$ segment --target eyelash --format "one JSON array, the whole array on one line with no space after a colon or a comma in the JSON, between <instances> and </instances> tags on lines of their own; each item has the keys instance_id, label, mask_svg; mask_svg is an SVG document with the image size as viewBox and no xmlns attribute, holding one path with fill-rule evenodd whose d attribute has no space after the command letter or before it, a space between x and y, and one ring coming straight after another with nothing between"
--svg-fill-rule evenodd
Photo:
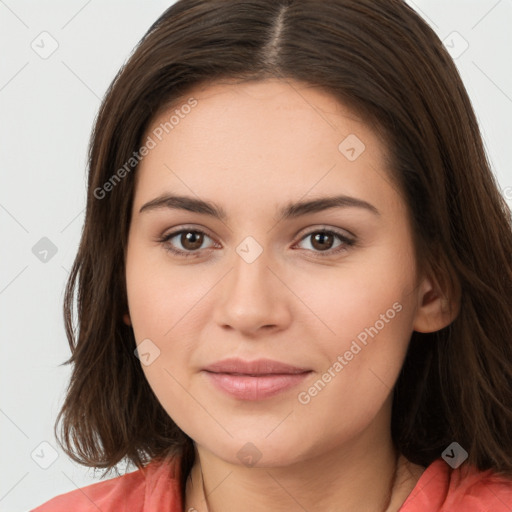
<instances>
[{"instance_id":1,"label":"eyelash","mask_svg":"<svg viewBox=\"0 0 512 512\"><path fill-rule=\"evenodd\" d=\"M323 258L332 256L347 250L355 245L356 241L334 230L324 229L317 229L303 235L299 241L300 242L310 236L321 233L321 234L334 235L341 243L338 247L324 251L312 251L315 255L317 257ZM170 233L159 239L158 242L162 243L166 251L174 255L182 257L197 257L201 249L193 251L183 251L175 248L168 242L173 238L184 233L193 233L205 235L206 237L211 238L208 234L201 230L197 229L182 229ZM305 249L309 251L311 249Z\"/></svg>"}]
</instances>

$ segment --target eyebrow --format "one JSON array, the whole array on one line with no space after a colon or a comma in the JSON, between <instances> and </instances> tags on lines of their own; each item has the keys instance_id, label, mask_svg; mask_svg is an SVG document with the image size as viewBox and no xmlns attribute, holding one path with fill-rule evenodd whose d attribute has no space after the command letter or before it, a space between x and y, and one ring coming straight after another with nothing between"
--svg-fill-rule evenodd
<instances>
[{"instance_id":1,"label":"eyebrow","mask_svg":"<svg viewBox=\"0 0 512 512\"><path fill-rule=\"evenodd\" d=\"M339 196L317 198L313 200L293 202L286 205L279 211L279 219L280 221L298 217L308 214L322 211L333 208L358 208L366 210L375 215L380 216L379 210L371 204L361 199L345 195L337 195ZM203 200L188 196L183 196L168 194L164 194L146 203L140 208L139 213L147 212L164 209L178 209L211 216L220 220L227 220L227 215L224 209L212 202Z\"/></svg>"}]
</instances>

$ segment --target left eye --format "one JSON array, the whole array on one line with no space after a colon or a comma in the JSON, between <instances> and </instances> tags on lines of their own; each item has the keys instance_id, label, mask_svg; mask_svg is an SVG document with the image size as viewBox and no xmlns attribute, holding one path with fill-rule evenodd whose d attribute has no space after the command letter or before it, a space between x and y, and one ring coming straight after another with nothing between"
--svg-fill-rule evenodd
<instances>
[{"instance_id":1,"label":"left eye","mask_svg":"<svg viewBox=\"0 0 512 512\"><path fill-rule=\"evenodd\" d=\"M318 230L320 231L311 232L305 235L301 240L301 242L309 240L308 247L302 247L315 252L326 253L324 252L334 253L344 249L348 246L353 246L355 241L337 232L325 230Z\"/></svg>"}]
</instances>

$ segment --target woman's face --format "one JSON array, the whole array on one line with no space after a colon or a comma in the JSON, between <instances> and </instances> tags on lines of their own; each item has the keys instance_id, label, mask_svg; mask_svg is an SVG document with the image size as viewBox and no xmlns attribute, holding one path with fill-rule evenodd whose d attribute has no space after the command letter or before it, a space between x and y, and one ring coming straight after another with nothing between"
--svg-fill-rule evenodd
<instances>
[{"instance_id":1,"label":"woman's face","mask_svg":"<svg viewBox=\"0 0 512 512\"><path fill-rule=\"evenodd\" d=\"M143 369L152 389L169 415L199 446L229 463L275 466L290 464L341 447L354 447L365 438L389 440L390 398L416 321L424 289L416 274L412 237L406 207L385 166L385 147L376 134L353 113L327 94L301 83L270 80L243 84L225 83L191 91L190 98L154 120L144 139L149 151L138 167L126 262L129 311ZM169 196L167 201L151 202Z\"/></svg>"}]
</instances>

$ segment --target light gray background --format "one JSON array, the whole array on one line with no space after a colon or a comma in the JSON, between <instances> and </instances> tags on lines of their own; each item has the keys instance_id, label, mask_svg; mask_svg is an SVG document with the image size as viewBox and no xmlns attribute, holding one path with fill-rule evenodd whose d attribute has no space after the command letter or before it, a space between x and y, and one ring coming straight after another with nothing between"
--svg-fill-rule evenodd
<instances>
[{"instance_id":1,"label":"light gray background","mask_svg":"<svg viewBox=\"0 0 512 512\"><path fill-rule=\"evenodd\" d=\"M58 366L70 356L62 318L63 290L78 244L84 217L86 182L86 151L91 128L103 94L121 65L144 33L172 1L113 1L85 0L37 2L18 0L0 0L0 139L1 157L0 217L2 232L0 277L1 347L0 400L0 510L16 512L29 510L54 496L98 480L99 474L71 462L57 447L53 434L53 425L64 395L70 369ZM512 205L512 91L511 55L512 51L512 0L416 0L409 2L450 46L480 122L490 160L504 194ZM55 255L48 254L44 263L33 253L33 247L46 236L57 248ZM52 50L52 44L59 46L50 57L43 53ZM56 459L46 470L39 466L51 463L54 455Z\"/></svg>"}]
</instances>

